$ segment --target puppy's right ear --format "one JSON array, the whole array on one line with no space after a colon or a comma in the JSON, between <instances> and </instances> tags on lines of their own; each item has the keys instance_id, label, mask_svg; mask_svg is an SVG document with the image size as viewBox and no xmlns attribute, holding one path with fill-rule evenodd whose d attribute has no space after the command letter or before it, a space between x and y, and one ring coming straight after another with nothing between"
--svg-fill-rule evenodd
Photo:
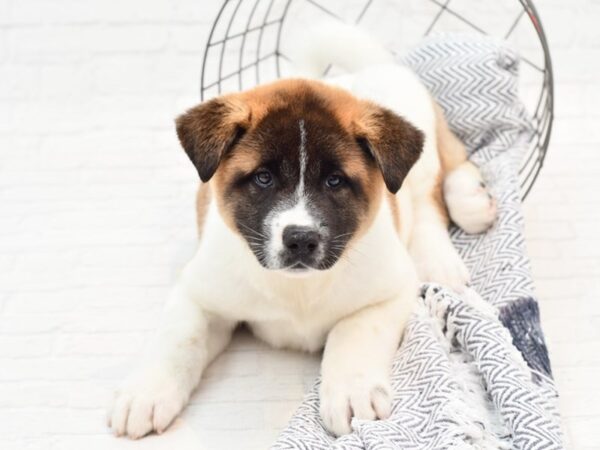
<instances>
[{"instance_id":1,"label":"puppy's right ear","mask_svg":"<svg viewBox=\"0 0 600 450\"><path fill-rule=\"evenodd\" d=\"M232 95L212 99L191 109L176 119L176 128L181 145L196 168L203 183L209 181L216 171L221 160L235 145L249 126L251 113L248 105L236 95Z\"/></svg>"}]
</instances>

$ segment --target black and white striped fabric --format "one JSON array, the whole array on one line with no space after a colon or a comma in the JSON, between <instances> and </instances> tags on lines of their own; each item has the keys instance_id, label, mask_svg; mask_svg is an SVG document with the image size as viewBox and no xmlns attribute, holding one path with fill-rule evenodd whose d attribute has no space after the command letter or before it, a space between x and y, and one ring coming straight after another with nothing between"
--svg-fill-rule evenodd
<instances>
[{"instance_id":1,"label":"black and white striped fabric","mask_svg":"<svg viewBox=\"0 0 600 450\"><path fill-rule=\"evenodd\" d=\"M557 409L557 393L552 379L525 249L518 179L518 167L531 134L530 120L518 99L518 57L505 43L480 36L462 35L442 35L429 39L401 60L417 73L443 108L453 131L466 143L472 160L478 164L498 201L499 220L485 235L471 236L454 227L451 237L472 272L472 289L460 297L441 286L425 285L422 289L422 304L409 323L403 342L394 360L392 379L394 394L392 416L384 421L352 421L353 433L336 439L325 430L319 416L318 380L272 448L277 449L356 449L381 450L404 449L562 449L560 422Z\"/></svg>"}]
</instances>

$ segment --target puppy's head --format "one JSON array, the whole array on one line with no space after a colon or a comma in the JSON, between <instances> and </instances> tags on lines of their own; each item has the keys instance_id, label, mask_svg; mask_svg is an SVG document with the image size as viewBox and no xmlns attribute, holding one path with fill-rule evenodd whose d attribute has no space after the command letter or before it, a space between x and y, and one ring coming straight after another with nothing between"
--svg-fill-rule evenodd
<instances>
[{"instance_id":1,"label":"puppy's head","mask_svg":"<svg viewBox=\"0 0 600 450\"><path fill-rule=\"evenodd\" d=\"M347 92L314 81L286 80L263 86L243 93L215 98L192 109L177 119L177 132L182 145L204 182L211 181L220 213L231 228L243 237L258 260L264 267L296 274L307 273L312 269L327 270L335 264L351 241L369 227L379 204L384 187L394 193L400 189L404 178L421 153L423 134L403 119L387 109L357 99Z\"/></svg>"}]
</instances>

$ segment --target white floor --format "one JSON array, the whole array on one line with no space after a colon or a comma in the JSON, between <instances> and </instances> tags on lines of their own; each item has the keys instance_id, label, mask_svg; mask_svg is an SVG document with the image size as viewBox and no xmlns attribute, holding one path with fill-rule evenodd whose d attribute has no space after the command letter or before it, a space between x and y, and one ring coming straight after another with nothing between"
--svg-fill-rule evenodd
<instances>
[{"instance_id":1,"label":"white floor","mask_svg":"<svg viewBox=\"0 0 600 450\"><path fill-rule=\"evenodd\" d=\"M89 2L0 0L0 449L161 449L166 448L265 449L283 427L318 371L317 357L269 350L245 334L238 336L230 350L210 368L204 382L184 415L168 433L135 442L113 438L104 425L104 404L112 386L127 373L145 339L156 324L167 289L194 246L193 199L196 175L176 141L171 124L174 116L196 100L200 55L219 2L176 1ZM556 122L546 166L525 206L528 242L555 376L562 396L561 405L567 441L576 449L600 448L600 268L600 111L600 3L589 0L540 2L538 6L552 45L556 80Z\"/></svg>"}]
</instances>

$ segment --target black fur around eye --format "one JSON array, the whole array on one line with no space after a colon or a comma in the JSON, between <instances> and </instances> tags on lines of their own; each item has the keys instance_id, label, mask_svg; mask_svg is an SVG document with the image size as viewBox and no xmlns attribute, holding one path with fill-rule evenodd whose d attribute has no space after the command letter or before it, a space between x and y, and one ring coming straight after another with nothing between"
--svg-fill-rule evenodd
<instances>
[{"instance_id":1,"label":"black fur around eye","mask_svg":"<svg viewBox=\"0 0 600 450\"><path fill-rule=\"evenodd\" d=\"M254 174L254 181L259 187L264 188L270 187L273 183L273 177L271 173L269 171L265 170L261 170Z\"/></svg>"},{"instance_id":2,"label":"black fur around eye","mask_svg":"<svg viewBox=\"0 0 600 450\"><path fill-rule=\"evenodd\" d=\"M339 187L344 184L344 178L340 175L336 174L332 174L327 177L325 184L326 183L327 187L334 189Z\"/></svg>"}]
</instances>

